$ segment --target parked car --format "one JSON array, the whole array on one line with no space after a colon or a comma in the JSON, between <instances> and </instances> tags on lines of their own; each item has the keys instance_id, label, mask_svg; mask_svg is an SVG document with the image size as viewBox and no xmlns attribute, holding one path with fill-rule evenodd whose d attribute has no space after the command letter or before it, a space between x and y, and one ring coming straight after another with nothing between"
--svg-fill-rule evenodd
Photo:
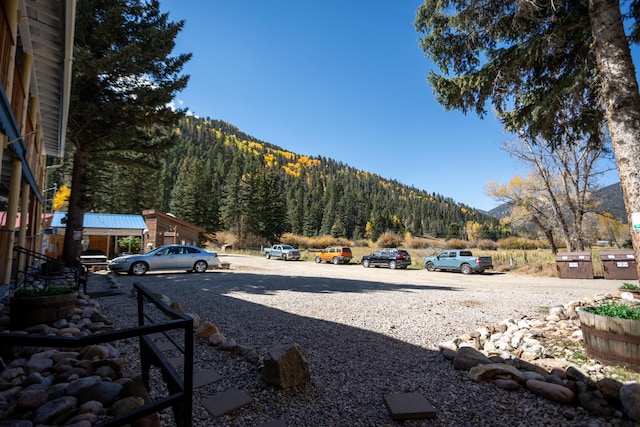
<instances>
[{"instance_id":1,"label":"parked car","mask_svg":"<svg viewBox=\"0 0 640 427\"><path fill-rule=\"evenodd\" d=\"M109 270L119 273L126 273L136 275L142 275L149 271L172 270L185 270L188 272L194 271L200 273L204 272L210 268L217 268L220 263L218 256L216 252L210 252L198 247L187 245L165 245L152 250L144 254L127 255L115 258L108 262L108 266Z\"/></svg>"},{"instance_id":2,"label":"parked car","mask_svg":"<svg viewBox=\"0 0 640 427\"><path fill-rule=\"evenodd\" d=\"M362 256L361 262L362 266L366 268L373 266L375 267L382 266L392 269L400 268L405 269L411 264L411 256L406 250L393 248L383 248L385 249L378 250L369 255Z\"/></svg>"},{"instance_id":3,"label":"parked car","mask_svg":"<svg viewBox=\"0 0 640 427\"><path fill-rule=\"evenodd\" d=\"M301 252L289 245L276 244L271 247L262 249L264 254L267 259L276 258L284 260L299 260L301 257Z\"/></svg>"},{"instance_id":4,"label":"parked car","mask_svg":"<svg viewBox=\"0 0 640 427\"><path fill-rule=\"evenodd\" d=\"M487 269L493 269L492 257L488 256L474 256L470 250L446 250L439 253L435 256L426 257L424 260L424 266L426 270L432 272L438 269L445 271L459 271L466 275L472 272L482 273Z\"/></svg>"},{"instance_id":5,"label":"parked car","mask_svg":"<svg viewBox=\"0 0 640 427\"><path fill-rule=\"evenodd\" d=\"M336 265L339 264L347 264L351 261L352 257L352 252L349 247L335 246L330 246L320 251L315 253L314 258L316 263L326 262L330 262Z\"/></svg>"}]
</instances>

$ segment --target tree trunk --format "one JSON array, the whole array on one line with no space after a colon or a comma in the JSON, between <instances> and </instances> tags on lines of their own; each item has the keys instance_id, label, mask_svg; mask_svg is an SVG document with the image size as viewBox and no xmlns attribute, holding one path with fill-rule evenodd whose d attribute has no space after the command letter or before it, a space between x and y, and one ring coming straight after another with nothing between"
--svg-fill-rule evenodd
<instances>
[{"instance_id":1,"label":"tree trunk","mask_svg":"<svg viewBox=\"0 0 640 427\"><path fill-rule=\"evenodd\" d=\"M71 191L69 198L67 218L63 251L63 261L68 265L72 265L80 259L83 224L84 214L86 209L85 204L85 200L87 188L87 171L89 163L89 153L81 147L77 147L74 153L72 176Z\"/></svg>"},{"instance_id":2,"label":"tree trunk","mask_svg":"<svg viewBox=\"0 0 640 427\"><path fill-rule=\"evenodd\" d=\"M632 212L640 212L640 98L634 65L632 61L630 50L624 31L619 0L589 0L589 11L595 50L602 87L602 100L605 106L607 120L620 178L620 182L630 227L632 223L631 216ZM631 236L636 260L640 260L640 239L638 230L631 229ZM640 263L637 263L638 273L640 277Z\"/></svg>"},{"instance_id":3,"label":"tree trunk","mask_svg":"<svg viewBox=\"0 0 640 427\"><path fill-rule=\"evenodd\" d=\"M533 218L534 223L542 230L550 246L550 249L555 256L558 252L554 237L553 230L549 227L545 225L540 221L538 217L534 215Z\"/></svg>"}]
</instances>

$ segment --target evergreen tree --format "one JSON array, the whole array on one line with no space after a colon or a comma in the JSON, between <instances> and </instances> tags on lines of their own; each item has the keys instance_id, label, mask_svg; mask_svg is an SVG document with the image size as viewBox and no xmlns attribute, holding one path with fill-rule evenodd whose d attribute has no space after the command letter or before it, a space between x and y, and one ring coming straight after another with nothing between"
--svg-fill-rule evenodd
<instances>
[{"instance_id":1,"label":"evergreen tree","mask_svg":"<svg viewBox=\"0 0 640 427\"><path fill-rule=\"evenodd\" d=\"M244 241L244 229L243 214L240 202L241 190L241 183L243 167L242 157L236 156L233 160L230 171L223 189L223 203L221 207L221 216L223 220L225 229L238 234L239 245L242 246Z\"/></svg>"},{"instance_id":2,"label":"evergreen tree","mask_svg":"<svg viewBox=\"0 0 640 427\"><path fill-rule=\"evenodd\" d=\"M279 242L281 236L287 228L286 201L281 191L279 181L271 169L266 169L263 173L258 176L255 189L256 195L251 213L251 218L250 223L252 231L257 235L272 243Z\"/></svg>"},{"instance_id":3,"label":"evergreen tree","mask_svg":"<svg viewBox=\"0 0 640 427\"><path fill-rule=\"evenodd\" d=\"M76 262L81 250L80 240L75 238L75 233L82 231L84 213L91 204L90 168L95 161L110 162L137 167L141 164L157 165L158 154L162 152L172 143L169 131L183 113L168 107L176 94L186 86L188 77L180 75L183 65L189 60L190 55L169 56L175 45L175 39L184 22L169 22L167 14L160 12L158 0L77 0L74 52L74 60L68 130L74 154L68 217L63 253L64 260L68 263Z\"/></svg>"},{"instance_id":4,"label":"evergreen tree","mask_svg":"<svg viewBox=\"0 0 640 427\"><path fill-rule=\"evenodd\" d=\"M205 213L205 204L202 198L205 193L205 181L203 178L203 166L202 161L198 158L185 158L177 176L171 195L170 210L175 216L185 221L195 224L202 224Z\"/></svg>"}]
</instances>

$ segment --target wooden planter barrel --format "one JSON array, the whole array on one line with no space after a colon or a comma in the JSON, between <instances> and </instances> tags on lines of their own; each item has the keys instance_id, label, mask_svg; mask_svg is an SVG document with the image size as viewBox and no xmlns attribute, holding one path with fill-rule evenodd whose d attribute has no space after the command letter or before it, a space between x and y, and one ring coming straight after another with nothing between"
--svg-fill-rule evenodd
<instances>
[{"instance_id":1,"label":"wooden planter barrel","mask_svg":"<svg viewBox=\"0 0 640 427\"><path fill-rule=\"evenodd\" d=\"M606 364L615 365L621 365L640 372L640 321L616 318L591 313L579 307L577 311L579 317L584 341L584 345L590 357L597 359Z\"/></svg>"},{"instance_id":2,"label":"wooden planter barrel","mask_svg":"<svg viewBox=\"0 0 640 427\"><path fill-rule=\"evenodd\" d=\"M70 317L75 307L77 298L77 291L72 293L50 296L28 297L14 297L10 298L10 322L11 328L15 330L24 329L30 326L44 323L49 324L61 319Z\"/></svg>"}]
</instances>

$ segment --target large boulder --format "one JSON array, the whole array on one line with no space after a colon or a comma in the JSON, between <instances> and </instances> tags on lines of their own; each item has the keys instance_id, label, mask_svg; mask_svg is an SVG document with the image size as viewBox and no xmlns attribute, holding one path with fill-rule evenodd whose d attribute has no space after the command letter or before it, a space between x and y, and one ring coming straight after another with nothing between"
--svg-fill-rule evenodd
<instances>
[{"instance_id":1,"label":"large boulder","mask_svg":"<svg viewBox=\"0 0 640 427\"><path fill-rule=\"evenodd\" d=\"M301 353L299 345L290 341L284 341L268 350L264 358L263 380L268 383L275 385L281 388L290 388L310 381L311 375L309 365Z\"/></svg>"}]
</instances>

